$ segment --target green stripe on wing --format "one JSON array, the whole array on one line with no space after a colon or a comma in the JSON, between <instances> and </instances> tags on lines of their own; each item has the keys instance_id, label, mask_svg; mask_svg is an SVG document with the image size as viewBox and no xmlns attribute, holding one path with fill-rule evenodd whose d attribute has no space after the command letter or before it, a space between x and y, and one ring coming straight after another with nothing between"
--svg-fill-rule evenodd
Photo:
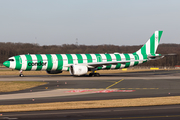
<instances>
[{"instance_id":1,"label":"green stripe on wing","mask_svg":"<svg viewBox=\"0 0 180 120\"><path fill-rule=\"evenodd\" d=\"M129 54L124 54L126 60L130 60L130 58ZM125 64L125 68L126 68L130 66L130 62L128 62Z\"/></svg>"},{"instance_id":2,"label":"green stripe on wing","mask_svg":"<svg viewBox=\"0 0 180 120\"><path fill-rule=\"evenodd\" d=\"M105 54L107 61L112 61L112 59L110 54ZM106 65L106 69L110 69L112 65L111 64L107 66Z\"/></svg>"},{"instance_id":3,"label":"green stripe on wing","mask_svg":"<svg viewBox=\"0 0 180 120\"><path fill-rule=\"evenodd\" d=\"M117 61L121 61L121 57L120 54L115 54L116 58ZM116 69L118 69L122 66L120 65L122 64L118 63L115 68Z\"/></svg>"}]
</instances>

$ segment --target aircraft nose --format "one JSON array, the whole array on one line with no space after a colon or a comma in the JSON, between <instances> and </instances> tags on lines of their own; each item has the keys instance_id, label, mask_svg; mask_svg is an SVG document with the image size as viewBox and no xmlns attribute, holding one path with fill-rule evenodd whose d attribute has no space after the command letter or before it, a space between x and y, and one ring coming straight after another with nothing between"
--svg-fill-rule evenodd
<instances>
[{"instance_id":1,"label":"aircraft nose","mask_svg":"<svg viewBox=\"0 0 180 120\"><path fill-rule=\"evenodd\" d=\"M9 68L10 66L10 61L6 61L2 64L5 66Z\"/></svg>"}]
</instances>

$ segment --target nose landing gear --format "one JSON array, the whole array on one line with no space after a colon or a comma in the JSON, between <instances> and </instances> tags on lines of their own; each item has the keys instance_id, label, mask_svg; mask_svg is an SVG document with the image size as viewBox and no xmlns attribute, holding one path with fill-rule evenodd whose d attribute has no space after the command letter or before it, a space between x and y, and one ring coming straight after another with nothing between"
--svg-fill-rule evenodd
<instances>
[{"instance_id":1,"label":"nose landing gear","mask_svg":"<svg viewBox=\"0 0 180 120\"><path fill-rule=\"evenodd\" d=\"M20 72L19 76L22 77L24 76L22 72L24 72L22 70L18 71Z\"/></svg>"}]
</instances>

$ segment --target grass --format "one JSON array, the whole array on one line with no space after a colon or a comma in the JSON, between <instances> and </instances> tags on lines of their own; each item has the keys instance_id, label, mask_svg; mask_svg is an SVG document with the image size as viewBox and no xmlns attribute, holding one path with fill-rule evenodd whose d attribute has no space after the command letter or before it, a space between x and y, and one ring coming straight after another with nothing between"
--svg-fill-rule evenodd
<instances>
[{"instance_id":1,"label":"grass","mask_svg":"<svg viewBox=\"0 0 180 120\"><path fill-rule=\"evenodd\" d=\"M48 83L45 82L41 82L27 81L14 81L10 82L6 81L8 82L0 81L0 92L9 92L22 90L38 86L43 85Z\"/></svg>"},{"instance_id":2,"label":"grass","mask_svg":"<svg viewBox=\"0 0 180 120\"><path fill-rule=\"evenodd\" d=\"M0 105L0 112L12 112L29 111L33 111L52 110L56 110L75 109L80 109L99 108L103 108L122 107L127 107L144 106L148 106L163 105L167 105L180 104L180 96L171 96L169 97L160 97L146 98L142 98L124 99L104 100L83 101L67 102L61 102L47 103L29 104L11 105Z\"/></svg>"}]
</instances>

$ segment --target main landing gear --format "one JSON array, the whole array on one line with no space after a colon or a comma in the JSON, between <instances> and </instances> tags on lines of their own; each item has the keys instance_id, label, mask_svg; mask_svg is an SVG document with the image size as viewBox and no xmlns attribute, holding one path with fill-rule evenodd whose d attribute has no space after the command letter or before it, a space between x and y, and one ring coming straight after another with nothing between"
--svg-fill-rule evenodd
<instances>
[{"instance_id":1,"label":"main landing gear","mask_svg":"<svg viewBox=\"0 0 180 120\"><path fill-rule=\"evenodd\" d=\"M95 73L93 72L88 75L91 77L96 77L94 76L98 77L101 75L99 73Z\"/></svg>"},{"instance_id":2,"label":"main landing gear","mask_svg":"<svg viewBox=\"0 0 180 120\"><path fill-rule=\"evenodd\" d=\"M19 76L22 77L24 76L22 72L24 72L22 70L18 71L20 72Z\"/></svg>"}]
</instances>

